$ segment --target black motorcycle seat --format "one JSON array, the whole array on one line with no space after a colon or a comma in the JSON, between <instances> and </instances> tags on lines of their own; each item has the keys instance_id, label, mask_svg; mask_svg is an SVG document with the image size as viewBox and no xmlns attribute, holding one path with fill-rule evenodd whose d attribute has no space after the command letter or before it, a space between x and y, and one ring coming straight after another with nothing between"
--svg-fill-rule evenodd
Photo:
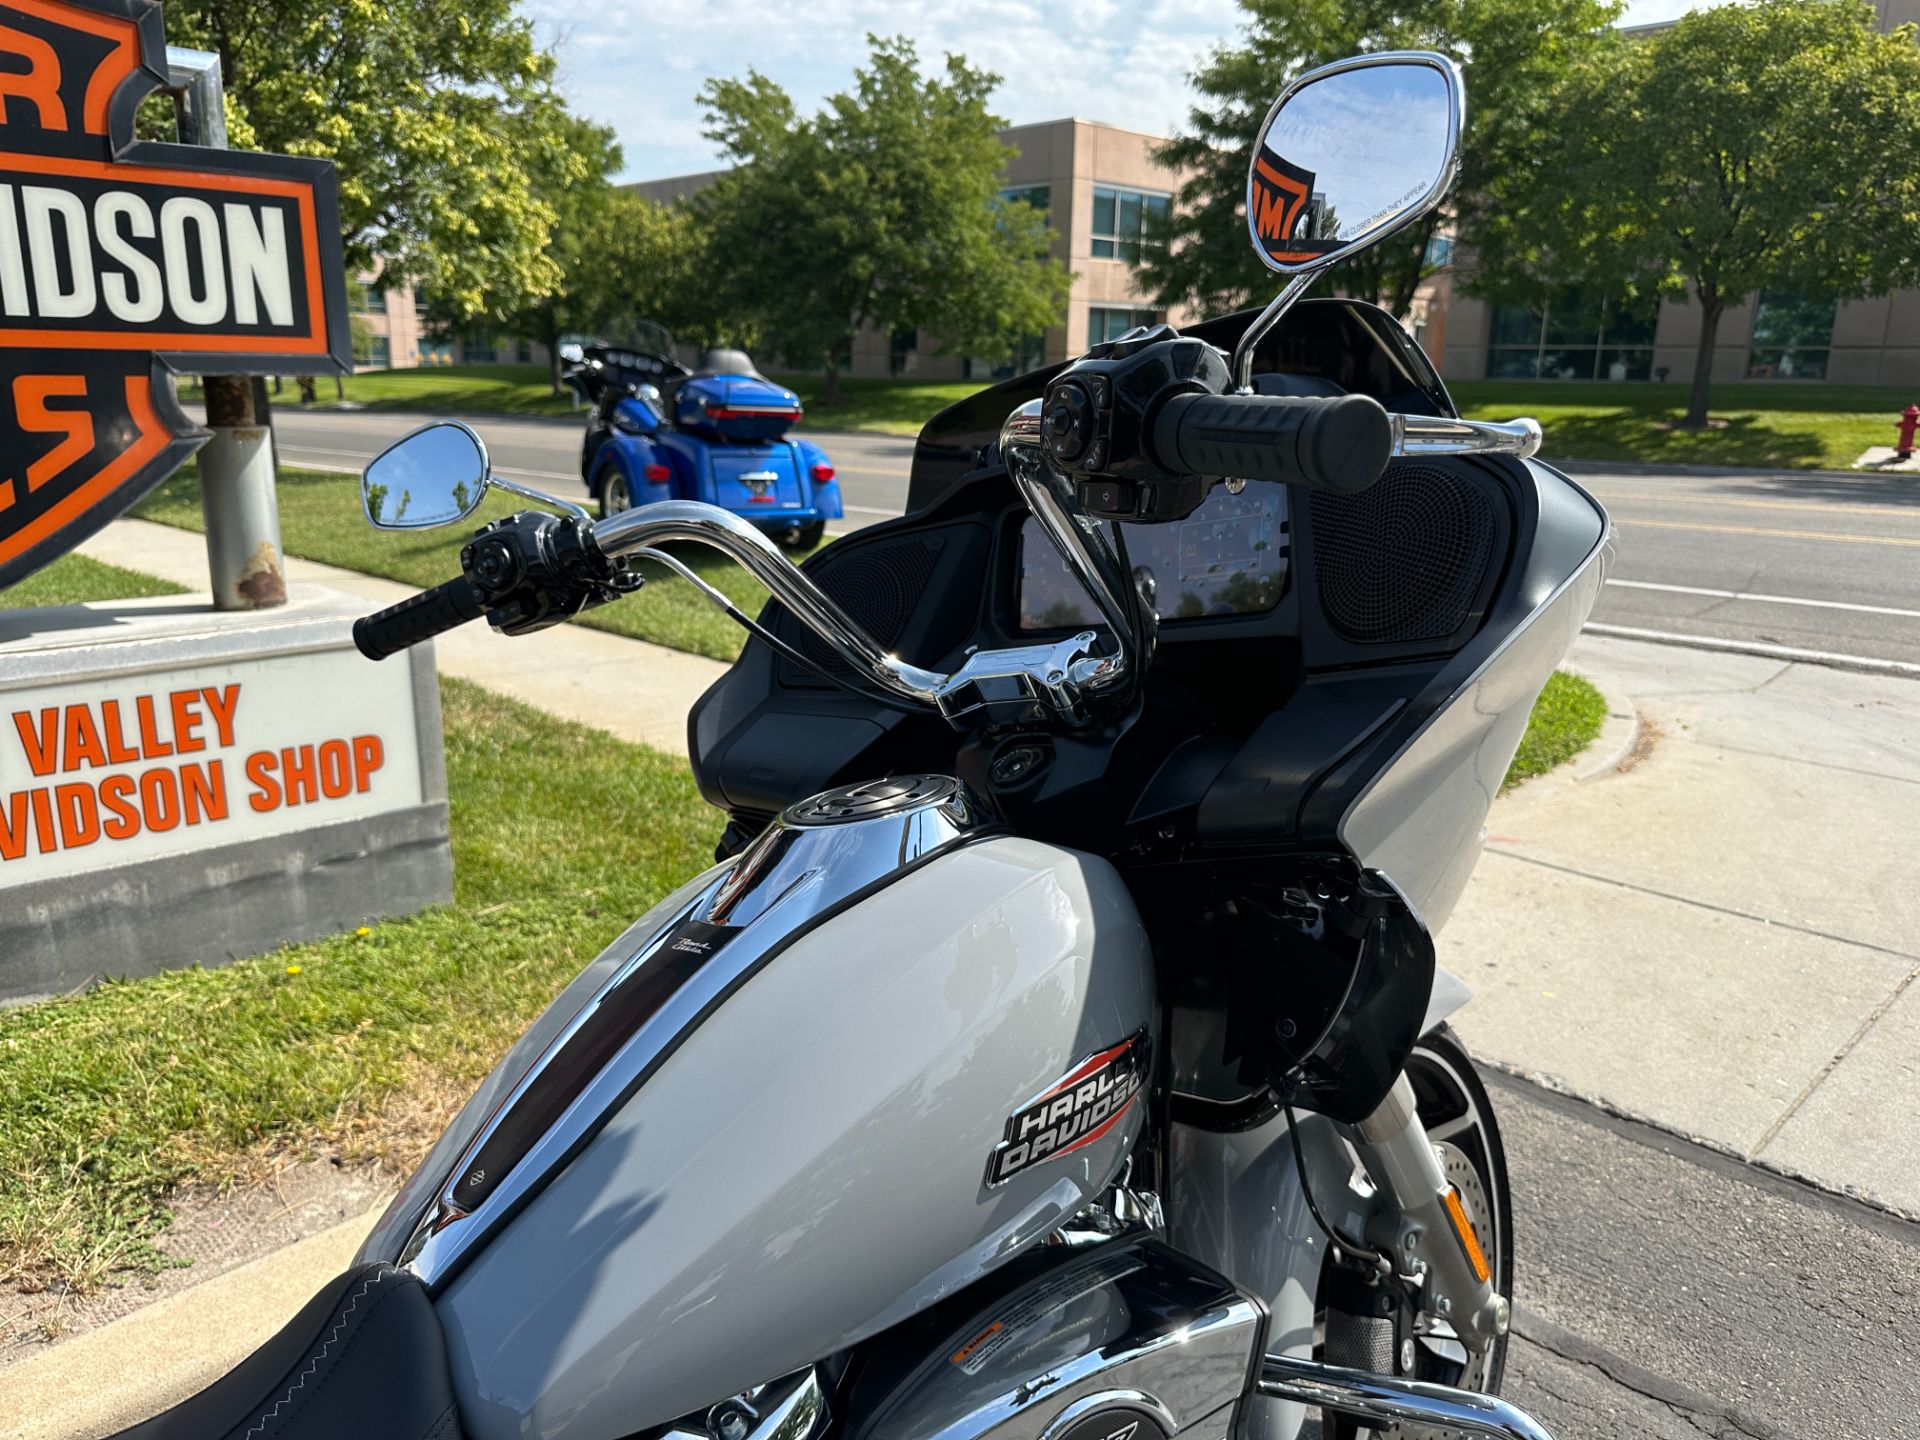
<instances>
[{"instance_id":1,"label":"black motorcycle seat","mask_svg":"<svg viewBox=\"0 0 1920 1440\"><path fill-rule=\"evenodd\" d=\"M703 353L690 378L697 377L735 374L760 378L760 374L751 358L742 350L727 348L712 348Z\"/></svg>"},{"instance_id":2,"label":"black motorcycle seat","mask_svg":"<svg viewBox=\"0 0 1920 1440\"><path fill-rule=\"evenodd\" d=\"M441 1324L421 1282L409 1273L380 1263L353 1268L326 1286L287 1325L221 1379L172 1408L115 1436L112 1440L397 1440L461 1440Z\"/></svg>"}]
</instances>

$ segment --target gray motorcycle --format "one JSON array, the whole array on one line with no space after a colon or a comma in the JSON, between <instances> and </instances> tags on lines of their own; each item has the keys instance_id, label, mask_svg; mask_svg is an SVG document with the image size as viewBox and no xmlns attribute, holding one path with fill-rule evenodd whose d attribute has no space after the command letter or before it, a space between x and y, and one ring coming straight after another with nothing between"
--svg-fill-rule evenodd
<instances>
[{"instance_id":1,"label":"gray motorcycle","mask_svg":"<svg viewBox=\"0 0 1920 1440\"><path fill-rule=\"evenodd\" d=\"M752 636L690 718L693 770L727 821L717 865L665 898L584 970L487 1078L372 1233L354 1266L230 1376L128 1436L236 1440L1287 1440L1305 1433L1543 1437L1540 1426L1499 1398L1515 1246L1506 1167L1488 1094L1445 1022L1467 991L1436 967L1433 938L1470 877L1486 816L1542 687L1591 610L1611 548L1605 511L1535 454L1539 427L1462 422L1430 362L1385 312L1353 300L1296 301L1315 276L1437 205L1452 179L1464 105L1455 64L1432 53L1356 57L1298 78L1266 116L1247 181L1249 239L1286 285L1268 308L1177 331L1147 327L953 406L920 435L906 515L839 540L797 569L759 530L713 506L665 501L601 519L493 476L471 430L437 423L399 443L365 472L367 516L388 529L457 523L495 486L547 504L482 527L461 551L462 576L357 624L356 641L375 660L476 617L517 636L636 592L644 558L706 589ZM745 566L774 599L750 619L663 546L709 545Z\"/></svg>"}]
</instances>

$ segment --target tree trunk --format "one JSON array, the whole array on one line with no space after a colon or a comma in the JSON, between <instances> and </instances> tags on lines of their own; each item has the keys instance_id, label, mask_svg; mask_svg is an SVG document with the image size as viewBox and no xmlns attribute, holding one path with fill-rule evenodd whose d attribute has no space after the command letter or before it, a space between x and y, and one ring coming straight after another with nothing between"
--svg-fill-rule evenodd
<instances>
[{"instance_id":1,"label":"tree trunk","mask_svg":"<svg viewBox=\"0 0 1920 1440\"><path fill-rule=\"evenodd\" d=\"M1724 309L1724 303L1713 288L1703 286L1700 291L1701 307L1701 325L1687 412L1679 424L1682 429L1704 429L1708 421L1711 375L1716 345L1717 331Z\"/></svg>"},{"instance_id":2,"label":"tree trunk","mask_svg":"<svg viewBox=\"0 0 1920 1440\"><path fill-rule=\"evenodd\" d=\"M840 403L841 397L839 369L834 360L830 358L826 365L822 402L824 407L834 407Z\"/></svg>"}]
</instances>

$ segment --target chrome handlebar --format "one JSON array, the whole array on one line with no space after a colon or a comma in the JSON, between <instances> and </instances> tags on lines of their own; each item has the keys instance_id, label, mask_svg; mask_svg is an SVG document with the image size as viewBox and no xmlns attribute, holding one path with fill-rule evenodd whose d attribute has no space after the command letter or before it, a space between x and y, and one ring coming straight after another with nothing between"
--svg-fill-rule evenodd
<instances>
[{"instance_id":1,"label":"chrome handlebar","mask_svg":"<svg viewBox=\"0 0 1920 1440\"><path fill-rule=\"evenodd\" d=\"M923 669L885 651L871 635L756 527L722 508L694 501L663 501L624 511L594 523L592 534L601 552L611 558L646 554L669 542L692 542L715 548L742 566L857 673L895 697L935 711L960 728L984 721L1081 723L1086 717L1085 698L1114 686L1125 672L1124 657L1102 653L1097 632L1086 631L1058 642L975 653L954 673ZM702 584L708 596L725 605L725 597Z\"/></svg>"},{"instance_id":2,"label":"chrome handlebar","mask_svg":"<svg viewBox=\"0 0 1920 1440\"><path fill-rule=\"evenodd\" d=\"M889 654L829 596L791 562L763 532L731 512L703 502L668 500L626 510L595 522L592 534L602 553L617 558L676 541L704 544L736 561L857 672L896 697L935 707L946 675L912 666Z\"/></svg>"},{"instance_id":3,"label":"chrome handlebar","mask_svg":"<svg viewBox=\"0 0 1920 1440\"><path fill-rule=\"evenodd\" d=\"M1394 457L1408 457L1480 454L1503 454L1527 459L1539 452L1543 439L1543 430L1537 421L1527 417L1509 422L1477 422L1454 418L1399 414L1390 414Z\"/></svg>"}]
</instances>

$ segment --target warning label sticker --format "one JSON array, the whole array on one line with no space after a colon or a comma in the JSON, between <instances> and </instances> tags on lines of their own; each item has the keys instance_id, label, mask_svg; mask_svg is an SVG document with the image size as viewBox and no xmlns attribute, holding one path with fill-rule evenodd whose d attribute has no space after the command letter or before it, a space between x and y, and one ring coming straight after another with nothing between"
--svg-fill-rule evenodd
<instances>
[{"instance_id":1,"label":"warning label sticker","mask_svg":"<svg viewBox=\"0 0 1920 1440\"><path fill-rule=\"evenodd\" d=\"M1079 1264L1070 1265L1038 1281L1009 1298L1003 1311L973 1334L950 1355L950 1362L969 1375L978 1375L1001 1354L1019 1342L1023 1330L1078 1299L1144 1267L1144 1261L1130 1251L1124 1254L1096 1255Z\"/></svg>"}]
</instances>

